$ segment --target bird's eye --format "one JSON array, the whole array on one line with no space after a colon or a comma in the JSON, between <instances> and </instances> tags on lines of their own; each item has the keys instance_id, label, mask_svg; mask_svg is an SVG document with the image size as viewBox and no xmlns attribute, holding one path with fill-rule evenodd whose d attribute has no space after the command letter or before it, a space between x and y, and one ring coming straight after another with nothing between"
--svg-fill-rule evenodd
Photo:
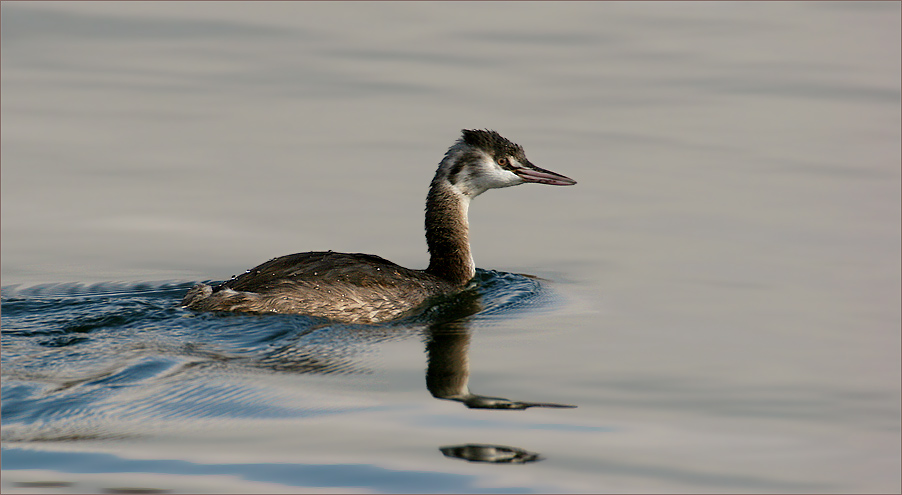
<instances>
[{"instance_id":1,"label":"bird's eye","mask_svg":"<svg viewBox=\"0 0 902 495\"><path fill-rule=\"evenodd\" d=\"M504 157L503 157L499 159L498 158L497 163L503 167L505 167L509 165L509 161L508 158Z\"/></svg>"}]
</instances>

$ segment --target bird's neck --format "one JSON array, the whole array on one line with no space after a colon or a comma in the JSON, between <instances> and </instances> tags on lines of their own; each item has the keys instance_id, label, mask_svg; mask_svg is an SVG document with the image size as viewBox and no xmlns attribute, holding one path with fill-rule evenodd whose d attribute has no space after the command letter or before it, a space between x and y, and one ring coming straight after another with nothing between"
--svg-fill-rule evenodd
<instances>
[{"instance_id":1,"label":"bird's neck","mask_svg":"<svg viewBox=\"0 0 902 495\"><path fill-rule=\"evenodd\" d=\"M425 224L427 244L430 255L430 262L426 272L457 285L465 285L475 274L475 265L471 254L468 233L468 207L470 198L458 191L447 181L437 177L432 183L427 198Z\"/></svg>"}]
</instances>

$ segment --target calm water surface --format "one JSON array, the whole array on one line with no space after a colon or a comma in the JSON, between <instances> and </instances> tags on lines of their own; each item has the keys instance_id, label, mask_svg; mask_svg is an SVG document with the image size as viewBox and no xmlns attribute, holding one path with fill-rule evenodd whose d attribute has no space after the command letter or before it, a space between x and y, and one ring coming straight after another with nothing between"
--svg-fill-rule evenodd
<instances>
[{"instance_id":1,"label":"calm water surface","mask_svg":"<svg viewBox=\"0 0 902 495\"><path fill-rule=\"evenodd\" d=\"M900 476L900 232L902 111L899 3L513 3L2 3L2 107L2 489L4 493L145 491L182 492L888 492L902 491ZM524 146L532 162L580 181L571 189L528 185L481 195L470 208L472 248L481 271L466 292L402 321L373 326L338 325L306 317L196 314L177 307L181 296L196 281L221 280L277 255L322 249L373 253L414 269L427 265L422 229L423 200L436 165L461 128L492 128ZM472 407L502 397L513 409ZM523 408L533 402L576 406Z\"/></svg>"}]
</instances>

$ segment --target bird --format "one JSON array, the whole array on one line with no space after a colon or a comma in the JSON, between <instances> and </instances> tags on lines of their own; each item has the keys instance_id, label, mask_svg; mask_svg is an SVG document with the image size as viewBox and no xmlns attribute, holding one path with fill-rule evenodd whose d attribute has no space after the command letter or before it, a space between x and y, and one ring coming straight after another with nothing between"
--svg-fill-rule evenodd
<instances>
[{"instance_id":1,"label":"bird","mask_svg":"<svg viewBox=\"0 0 902 495\"><path fill-rule=\"evenodd\" d=\"M470 250L468 212L470 201L487 190L514 186L529 183L563 186L575 185L576 181L565 176L536 166L527 159L523 147L488 129L463 129L460 136L444 155L430 184L425 208L425 232L430 259L427 268L422 270L405 268L376 255L327 251L306 252L277 257L217 285L197 284L189 290L180 304L184 308L197 311L300 314L324 318L342 323L371 324L393 320L411 313L432 298L452 294L466 286L475 274L475 264Z\"/></svg>"}]
</instances>

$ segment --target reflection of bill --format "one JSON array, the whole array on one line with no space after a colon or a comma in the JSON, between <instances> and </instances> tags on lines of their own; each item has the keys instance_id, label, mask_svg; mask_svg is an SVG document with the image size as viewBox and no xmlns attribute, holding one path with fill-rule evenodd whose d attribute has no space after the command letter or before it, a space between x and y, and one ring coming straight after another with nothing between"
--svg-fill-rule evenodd
<instances>
[{"instance_id":1,"label":"reflection of bill","mask_svg":"<svg viewBox=\"0 0 902 495\"><path fill-rule=\"evenodd\" d=\"M465 404L468 408L522 410L532 407L573 408L577 406L564 404L533 402L523 402L497 397L491 397L474 394L469 391L468 384L469 371L468 352L470 337L466 319L431 326L428 332L427 342L428 364L426 378L428 391L436 398L457 401Z\"/></svg>"},{"instance_id":2,"label":"reflection of bill","mask_svg":"<svg viewBox=\"0 0 902 495\"><path fill-rule=\"evenodd\" d=\"M519 464L539 461L544 459L539 454L530 452L519 448L496 445L472 444L440 447L440 451L447 457L458 458L473 462L505 463L512 464Z\"/></svg>"},{"instance_id":3,"label":"reflection of bill","mask_svg":"<svg viewBox=\"0 0 902 495\"><path fill-rule=\"evenodd\" d=\"M431 325L428 330L426 343L428 358L426 378L428 391L436 398L461 402L469 408L511 410L522 410L533 407L573 408L577 406L563 404L513 401L505 398L483 396L471 393L468 387L469 370L468 353L470 338L468 319L464 318ZM439 447L445 457L464 459L471 462L478 462L502 464L521 464L539 461L543 459L539 454L514 447L484 444L466 444ZM471 302L473 309L478 311L479 299L475 297Z\"/></svg>"}]
</instances>

